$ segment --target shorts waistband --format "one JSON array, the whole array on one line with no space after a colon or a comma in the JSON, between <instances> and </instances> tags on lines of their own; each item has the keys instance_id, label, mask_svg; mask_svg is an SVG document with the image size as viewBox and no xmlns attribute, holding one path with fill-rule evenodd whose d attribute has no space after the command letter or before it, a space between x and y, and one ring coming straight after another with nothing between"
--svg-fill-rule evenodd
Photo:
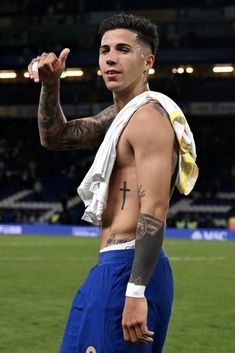
<instances>
[{"instance_id":1,"label":"shorts waistband","mask_svg":"<svg viewBox=\"0 0 235 353\"><path fill-rule=\"evenodd\" d=\"M114 250L121 250L134 249L135 247L135 239L124 243L117 244L106 247L99 251L102 252Z\"/></svg>"},{"instance_id":2,"label":"shorts waistband","mask_svg":"<svg viewBox=\"0 0 235 353\"><path fill-rule=\"evenodd\" d=\"M110 263L115 263L119 262L124 263L132 262L134 257L135 250L133 249L126 249L124 250L113 250L102 252L99 253L99 264ZM166 252L164 248L162 248L158 259L167 258L167 256Z\"/></svg>"}]
</instances>

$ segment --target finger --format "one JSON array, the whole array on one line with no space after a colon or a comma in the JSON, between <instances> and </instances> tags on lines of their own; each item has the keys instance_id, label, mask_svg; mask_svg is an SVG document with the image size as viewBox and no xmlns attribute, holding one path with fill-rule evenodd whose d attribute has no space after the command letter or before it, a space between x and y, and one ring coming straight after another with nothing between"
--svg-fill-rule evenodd
<instances>
[{"instance_id":1,"label":"finger","mask_svg":"<svg viewBox=\"0 0 235 353\"><path fill-rule=\"evenodd\" d=\"M48 54L42 55L40 60L38 64L39 76L39 80L41 76L42 78L42 74L45 75L51 75L55 69L57 62L58 64L58 59L56 55L54 53L50 53Z\"/></svg>"},{"instance_id":2,"label":"finger","mask_svg":"<svg viewBox=\"0 0 235 353\"><path fill-rule=\"evenodd\" d=\"M137 338L138 343L148 343L148 338L143 335L139 325L136 325L135 327L135 331Z\"/></svg>"},{"instance_id":3,"label":"finger","mask_svg":"<svg viewBox=\"0 0 235 353\"><path fill-rule=\"evenodd\" d=\"M59 56L59 61L63 64L64 64L67 58L69 53L70 53L70 49L68 48L66 48L62 50Z\"/></svg>"},{"instance_id":4,"label":"finger","mask_svg":"<svg viewBox=\"0 0 235 353\"><path fill-rule=\"evenodd\" d=\"M137 343L138 341L138 340L135 330L134 326L130 326L129 329L130 341L133 343Z\"/></svg>"},{"instance_id":5,"label":"finger","mask_svg":"<svg viewBox=\"0 0 235 353\"><path fill-rule=\"evenodd\" d=\"M38 67L40 72L42 72L48 74L52 73L54 71L53 64L52 62L47 62L43 63L39 63Z\"/></svg>"},{"instance_id":6,"label":"finger","mask_svg":"<svg viewBox=\"0 0 235 353\"><path fill-rule=\"evenodd\" d=\"M123 326L123 334L124 340L130 342L131 341L129 333L129 329L128 331L127 327Z\"/></svg>"},{"instance_id":7,"label":"finger","mask_svg":"<svg viewBox=\"0 0 235 353\"><path fill-rule=\"evenodd\" d=\"M31 78L35 81L33 82L37 82L39 81L38 70L38 61L36 61L32 64L32 68L30 69L32 69L31 73L32 71L32 75Z\"/></svg>"},{"instance_id":8,"label":"finger","mask_svg":"<svg viewBox=\"0 0 235 353\"><path fill-rule=\"evenodd\" d=\"M32 69L33 64L37 61L37 58L33 58L35 59L32 59L28 66L28 72L31 79L33 79L34 75L33 68Z\"/></svg>"},{"instance_id":9,"label":"finger","mask_svg":"<svg viewBox=\"0 0 235 353\"><path fill-rule=\"evenodd\" d=\"M123 330L124 340L128 342L135 343L137 343L137 339L134 328L130 326L123 326Z\"/></svg>"},{"instance_id":10,"label":"finger","mask_svg":"<svg viewBox=\"0 0 235 353\"><path fill-rule=\"evenodd\" d=\"M138 339L138 342L141 343L150 343L154 340L152 338L145 334L144 335L141 329L140 325L136 325L135 328L136 335Z\"/></svg>"},{"instance_id":11,"label":"finger","mask_svg":"<svg viewBox=\"0 0 235 353\"><path fill-rule=\"evenodd\" d=\"M30 78L34 80L36 83L38 80L38 64L42 57L42 56L47 55L46 53L42 53L42 55L40 56L35 57L37 58L33 58L28 66L28 70Z\"/></svg>"},{"instance_id":12,"label":"finger","mask_svg":"<svg viewBox=\"0 0 235 353\"><path fill-rule=\"evenodd\" d=\"M143 338L144 337L148 342L152 342L153 340L154 332L149 330L147 326L145 324L141 324L143 325L140 325L140 330Z\"/></svg>"},{"instance_id":13,"label":"finger","mask_svg":"<svg viewBox=\"0 0 235 353\"><path fill-rule=\"evenodd\" d=\"M138 341L139 340L144 337L143 336L143 335L139 325L138 324L135 326L135 330Z\"/></svg>"},{"instance_id":14,"label":"finger","mask_svg":"<svg viewBox=\"0 0 235 353\"><path fill-rule=\"evenodd\" d=\"M47 71L49 68L50 72L58 61L59 61L56 55L52 52L51 53L42 55L39 61L39 68L40 68L46 67Z\"/></svg>"}]
</instances>

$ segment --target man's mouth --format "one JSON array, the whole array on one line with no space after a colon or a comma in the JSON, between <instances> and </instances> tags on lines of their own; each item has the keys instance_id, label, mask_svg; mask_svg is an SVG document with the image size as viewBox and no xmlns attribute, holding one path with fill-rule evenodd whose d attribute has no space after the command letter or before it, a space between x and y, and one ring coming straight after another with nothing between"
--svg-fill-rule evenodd
<instances>
[{"instance_id":1,"label":"man's mouth","mask_svg":"<svg viewBox=\"0 0 235 353\"><path fill-rule=\"evenodd\" d=\"M110 69L106 71L106 74L109 76L113 76L119 74L120 72L116 70Z\"/></svg>"}]
</instances>

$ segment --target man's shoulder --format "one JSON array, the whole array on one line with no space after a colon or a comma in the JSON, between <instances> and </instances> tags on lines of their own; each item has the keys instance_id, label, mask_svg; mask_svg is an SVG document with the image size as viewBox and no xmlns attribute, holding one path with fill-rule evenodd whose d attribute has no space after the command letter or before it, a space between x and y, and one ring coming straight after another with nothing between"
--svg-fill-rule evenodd
<instances>
[{"instance_id":1,"label":"man's shoulder","mask_svg":"<svg viewBox=\"0 0 235 353\"><path fill-rule=\"evenodd\" d=\"M149 119L159 117L167 117L168 115L168 114L158 101L153 101L155 102L150 101L138 108L133 115L133 116L135 119L139 119L144 116Z\"/></svg>"},{"instance_id":2,"label":"man's shoulder","mask_svg":"<svg viewBox=\"0 0 235 353\"><path fill-rule=\"evenodd\" d=\"M165 110L158 104L152 103L148 103L137 110L133 115L127 127L126 135L127 139L131 145L141 144L145 144L152 143L150 144L166 143L164 142L170 143L174 141L175 137L173 126L168 118Z\"/></svg>"},{"instance_id":3,"label":"man's shoulder","mask_svg":"<svg viewBox=\"0 0 235 353\"><path fill-rule=\"evenodd\" d=\"M143 130L148 128L149 127L153 128L155 131L155 128L159 128L161 125L163 128L168 127L166 126L170 127L168 116L168 114L164 108L157 102L150 102L140 107L133 115L130 122L130 128L138 129L139 128Z\"/></svg>"}]
</instances>

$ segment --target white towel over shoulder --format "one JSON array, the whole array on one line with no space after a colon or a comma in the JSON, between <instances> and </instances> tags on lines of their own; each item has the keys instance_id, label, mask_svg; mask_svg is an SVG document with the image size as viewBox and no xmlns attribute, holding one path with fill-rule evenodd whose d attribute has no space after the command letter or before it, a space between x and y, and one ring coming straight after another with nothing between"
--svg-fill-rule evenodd
<instances>
[{"instance_id":1,"label":"white towel over shoulder","mask_svg":"<svg viewBox=\"0 0 235 353\"><path fill-rule=\"evenodd\" d=\"M157 92L147 91L130 100L117 115L107 132L104 139L97 152L93 163L77 190L86 207L85 212L82 219L92 223L95 225L100 225L104 208L105 210L108 195L109 183L110 178L116 157L116 145L123 130L135 111L143 105L152 101L159 102L168 113L179 143L180 150L179 157L179 171L176 185L181 193L188 194L193 188L198 175L198 169L195 162L196 158L196 150L193 136L183 113L179 107L175 102L165 95Z\"/></svg>"}]
</instances>

